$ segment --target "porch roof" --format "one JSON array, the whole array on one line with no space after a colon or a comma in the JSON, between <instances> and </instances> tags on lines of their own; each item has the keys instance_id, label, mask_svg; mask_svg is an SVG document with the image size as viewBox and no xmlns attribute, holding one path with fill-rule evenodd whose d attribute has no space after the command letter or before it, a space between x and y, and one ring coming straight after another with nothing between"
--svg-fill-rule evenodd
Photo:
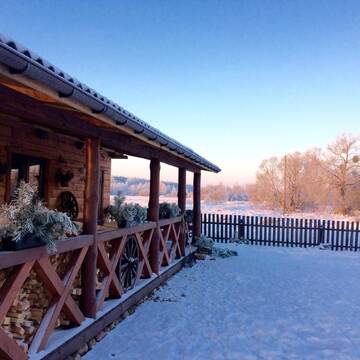
<instances>
[{"instance_id":1,"label":"porch roof","mask_svg":"<svg viewBox=\"0 0 360 360\"><path fill-rule=\"evenodd\" d=\"M6 66L9 70L10 76L17 76L22 75L36 82L41 84L57 93L58 97L62 99L72 100L91 110L91 114L105 116L115 126L121 129L126 129L133 134L147 142L159 146L168 152L189 162L203 170L215 172L219 172L220 168L196 153L191 149L187 147L153 127L119 105L115 103L50 63L43 58L32 51L13 40L1 34L0 35L0 63Z\"/></svg>"}]
</instances>

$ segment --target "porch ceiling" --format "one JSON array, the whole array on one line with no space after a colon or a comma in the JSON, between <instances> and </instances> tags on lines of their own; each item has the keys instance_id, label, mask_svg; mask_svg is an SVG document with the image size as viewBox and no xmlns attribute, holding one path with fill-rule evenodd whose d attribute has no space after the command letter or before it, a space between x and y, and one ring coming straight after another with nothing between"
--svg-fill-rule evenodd
<instances>
[{"instance_id":1,"label":"porch ceiling","mask_svg":"<svg viewBox=\"0 0 360 360\"><path fill-rule=\"evenodd\" d=\"M45 129L83 140L90 137L100 138L102 147L116 152L147 159L156 158L163 162L173 166L185 168L190 171L198 172L202 168L182 157L176 156L159 145L157 147L145 142L137 137L128 134L120 129L111 127L83 114L83 113L67 107L38 100L23 93L20 88L15 89L3 84L3 79L0 75L0 114L4 114L19 121L27 122Z\"/></svg>"},{"instance_id":2,"label":"porch ceiling","mask_svg":"<svg viewBox=\"0 0 360 360\"><path fill-rule=\"evenodd\" d=\"M44 126L49 126L57 131L80 137L93 136L100 137L103 144L111 149L131 155L150 159L157 158L163 162L197 172L203 170L219 172L220 168L200 156L190 149L152 127L137 117L65 73L34 53L0 34L0 110L5 113L29 120Z\"/></svg>"}]
</instances>

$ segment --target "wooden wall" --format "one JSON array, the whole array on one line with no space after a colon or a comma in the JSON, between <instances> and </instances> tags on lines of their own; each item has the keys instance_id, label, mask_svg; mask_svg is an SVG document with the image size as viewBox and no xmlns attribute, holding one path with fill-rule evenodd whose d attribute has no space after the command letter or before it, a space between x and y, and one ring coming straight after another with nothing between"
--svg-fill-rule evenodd
<instances>
[{"instance_id":1,"label":"wooden wall","mask_svg":"<svg viewBox=\"0 0 360 360\"><path fill-rule=\"evenodd\" d=\"M6 163L7 159L7 154L6 147L5 147L8 143L10 141L12 132L10 127L4 126L1 121L1 117L0 119L0 163ZM0 181L0 204L2 203L5 195L5 178L1 176Z\"/></svg>"},{"instance_id":2,"label":"wooden wall","mask_svg":"<svg viewBox=\"0 0 360 360\"><path fill-rule=\"evenodd\" d=\"M59 194L64 191L71 191L75 196L78 202L80 210L79 218L82 218L84 183L85 172L81 173L80 169L85 169L85 148L77 148L78 139L69 137L55 133L47 133L46 138L42 139L37 136L36 128L29 124L12 119L0 114L0 162L3 163L7 161L8 153L11 152L43 158L47 160L47 177L48 175L47 187L45 191L45 197L50 208L56 208ZM110 199L111 167L111 159L106 152L101 150L101 170L104 171L104 190L103 203L104 207L108 206ZM59 168L66 171L70 170L74 173L74 177L71 181L68 187L62 187L56 183L55 174ZM3 179L0 183L0 204L4 202L5 198L6 181Z\"/></svg>"}]
</instances>

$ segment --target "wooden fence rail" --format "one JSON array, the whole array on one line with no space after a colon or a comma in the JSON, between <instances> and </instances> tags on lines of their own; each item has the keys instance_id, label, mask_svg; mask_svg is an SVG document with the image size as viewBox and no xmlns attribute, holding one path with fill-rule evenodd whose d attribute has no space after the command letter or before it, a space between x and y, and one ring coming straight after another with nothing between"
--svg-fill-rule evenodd
<instances>
[{"instance_id":1,"label":"wooden fence rail","mask_svg":"<svg viewBox=\"0 0 360 360\"><path fill-rule=\"evenodd\" d=\"M204 213L202 216L202 233L206 236L213 238L217 242L228 242L232 239L243 240L251 244L267 246L308 247L321 245L327 245L332 250L341 250L360 251L360 235L359 222L310 219L284 218L269 217L214 214Z\"/></svg>"}]
</instances>

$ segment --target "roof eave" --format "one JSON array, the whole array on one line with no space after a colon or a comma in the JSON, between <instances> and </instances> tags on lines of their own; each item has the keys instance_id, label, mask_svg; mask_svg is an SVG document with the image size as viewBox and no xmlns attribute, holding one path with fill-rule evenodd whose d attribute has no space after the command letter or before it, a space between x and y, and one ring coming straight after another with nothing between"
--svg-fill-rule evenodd
<instances>
[{"instance_id":1,"label":"roof eave","mask_svg":"<svg viewBox=\"0 0 360 360\"><path fill-rule=\"evenodd\" d=\"M220 168L200 156L194 152L140 119L120 106L112 102L105 97L95 91L62 71L39 56L18 44L12 40L6 38L0 34L0 61L8 67L10 74L18 75L20 74L49 87L57 93L59 97L70 99L82 104L90 109L95 114L101 114L105 116L118 126L126 127L149 141L161 144L177 156L185 157L191 162L199 166L201 169L217 173L221 171Z\"/></svg>"}]
</instances>

